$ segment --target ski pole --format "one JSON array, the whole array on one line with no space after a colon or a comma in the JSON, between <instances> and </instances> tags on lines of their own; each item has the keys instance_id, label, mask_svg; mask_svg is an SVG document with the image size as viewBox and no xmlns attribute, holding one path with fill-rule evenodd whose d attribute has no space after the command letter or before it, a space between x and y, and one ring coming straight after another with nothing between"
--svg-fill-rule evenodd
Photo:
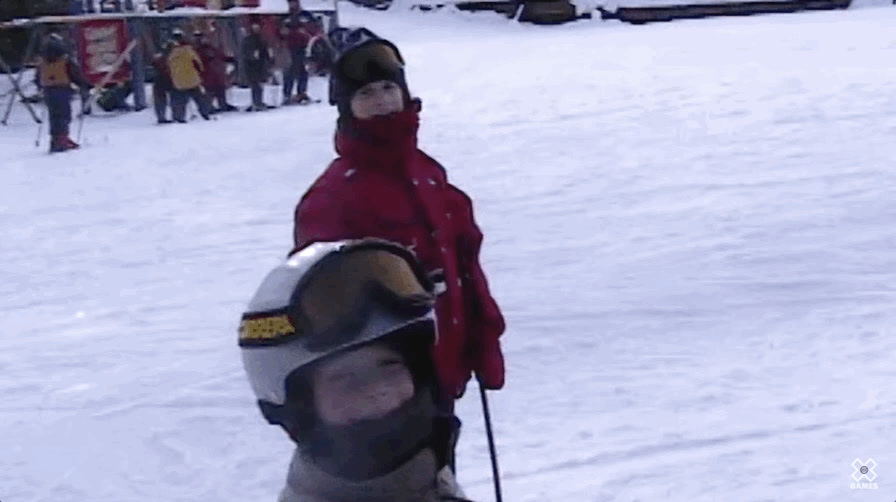
<instances>
[{"instance_id":1,"label":"ski pole","mask_svg":"<svg viewBox=\"0 0 896 502\"><path fill-rule=\"evenodd\" d=\"M486 392L482 382L481 378L477 375L483 412L492 466L492 471L495 488L496 502L502 502L502 493L500 483L500 477L495 444Z\"/></svg>"},{"instance_id":2,"label":"ski pole","mask_svg":"<svg viewBox=\"0 0 896 502\"><path fill-rule=\"evenodd\" d=\"M43 123L44 121L46 108L41 106L39 114L40 121L38 123L37 136L35 142L35 147L38 148L40 147L40 141L41 135L43 131Z\"/></svg>"},{"instance_id":3,"label":"ski pole","mask_svg":"<svg viewBox=\"0 0 896 502\"><path fill-rule=\"evenodd\" d=\"M86 113L87 107L91 106L91 102L93 99L93 90L91 90L89 97L86 103L82 100L81 105L81 112L78 117L79 122L76 142L80 143L81 139L84 122L84 118Z\"/></svg>"}]
</instances>

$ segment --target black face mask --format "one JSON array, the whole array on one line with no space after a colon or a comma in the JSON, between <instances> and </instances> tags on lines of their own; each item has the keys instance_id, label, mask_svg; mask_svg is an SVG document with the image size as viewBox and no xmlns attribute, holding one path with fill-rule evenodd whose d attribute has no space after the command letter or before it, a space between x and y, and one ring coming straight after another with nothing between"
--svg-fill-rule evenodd
<instances>
[{"instance_id":1,"label":"black face mask","mask_svg":"<svg viewBox=\"0 0 896 502\"><path fill-rule=\"evenodd\" d=\"M379 477L395 470L428 446L431 439L436 411L431 392L421 388L411 399L395 410L380 418L363 420L346 426L330 426L318 422L309 435L308 440L303 446L304 451L317 466L329 474L357 482Z\"/></svg>"}]
</instances>

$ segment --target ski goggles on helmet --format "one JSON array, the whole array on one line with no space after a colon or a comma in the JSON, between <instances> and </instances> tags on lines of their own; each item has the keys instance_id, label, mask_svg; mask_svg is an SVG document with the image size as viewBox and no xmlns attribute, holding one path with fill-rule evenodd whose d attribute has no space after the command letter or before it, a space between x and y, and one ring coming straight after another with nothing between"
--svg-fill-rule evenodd
<instances>
[{"instance_id":1,"label":"ski goggles on helmet","mask_svg":"<svg viewBox=\"0 0 896 502\"><path fill-rule=\"evenodd\" d=\"M380 80L393 80L404 67L404 63L396 47L392 44L384 40L370 40L346 52L338 63L338 68L342 76L350 80L361 83L368 83Z\"/></svg>"},{"instance_id":2,"label":"ski goggles on helmet","mask_svg":"<svg viewBox=\"0 0 896 502\"><path fill-rule=\"evenodd\" d=\"M435 300L435 288L410 251L400 246L384 241L365 240L360 243L349 244L325 254L300 275L285 307L272 310L244 314L239 329L239 345L243 347L276 345L294 341L302 346L305 351L316 353L326 352L361 341L372 336L382 329L372 325L374 317L385 318L384 323L420 317L432 310Z\"/></svg>"}]
</instances>

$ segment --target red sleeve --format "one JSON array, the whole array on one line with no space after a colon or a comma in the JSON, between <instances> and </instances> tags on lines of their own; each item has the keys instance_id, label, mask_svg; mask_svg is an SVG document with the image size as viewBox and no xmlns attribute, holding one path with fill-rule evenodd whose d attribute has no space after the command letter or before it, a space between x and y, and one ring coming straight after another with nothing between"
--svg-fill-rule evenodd
<instances>
[{"instance_id":1,"label":"red sleeve","mask_svg":"<svg viewBox=\"0 0 896 502\"><path fill-rule=\"evenodd\" d=\"M343 226L342 209L337 205L328 204L329 197L320 190L316 190L312 187L302 198L295 210L293 235L294 245L294 250L300 249L314 242L332 240L339 240L332 237L339 234L339 229Z\"/></svg>"},{"instance_id":2,"label":"red sleeve","mask_svg":"<svg viewBox=\"0 0 896 502\"><path fill-rule=\"evenodd\" d=\"M472 329L468 337L469 345L466 351L470 356L473 368L485 387L489 389L500 389L504 386L505 368L503 354L498 340L505 330L505 322L499 307L490 292L487 279L479 259L483 235L473 216L472 202L466 194L458 190L463 197L463 201L468 219L462 233L459 244L460 260L464 291L464 295L468 302Z\"/></svg>"},{"instance_id":3,"label":"red sleeve","mask_svg":"<svg viewBox=\"0 0 896 502\"><path fill-rule=\"evenodd\" d=\"M350 194L339 193L337 189L327 182L325 172L304 195L295 210L293 235L294 247L293 252L315 242L359 238L364 236L356 213L352 208L352 199Z\"/></svg>"}]
</instances>

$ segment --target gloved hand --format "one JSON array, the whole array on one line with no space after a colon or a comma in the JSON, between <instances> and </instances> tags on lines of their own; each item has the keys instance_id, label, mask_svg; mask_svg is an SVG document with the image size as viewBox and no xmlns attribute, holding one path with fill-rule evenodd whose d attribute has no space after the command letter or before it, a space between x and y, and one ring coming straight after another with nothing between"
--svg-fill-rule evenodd
<instances>
[{"instance_id":1,"label":"gloved hand","mask_svg":"<svg viewBox=\"0 0 896 502\"><path fill-rule=\"evenodd\" d=\"M489 337L479 341L473 355L473 370L481 386L487 389L494 390L500 389L504 386L505 380L505 368L503 355L500 347L500 343L498 339Z\"/></svg>"}]
</instances>

